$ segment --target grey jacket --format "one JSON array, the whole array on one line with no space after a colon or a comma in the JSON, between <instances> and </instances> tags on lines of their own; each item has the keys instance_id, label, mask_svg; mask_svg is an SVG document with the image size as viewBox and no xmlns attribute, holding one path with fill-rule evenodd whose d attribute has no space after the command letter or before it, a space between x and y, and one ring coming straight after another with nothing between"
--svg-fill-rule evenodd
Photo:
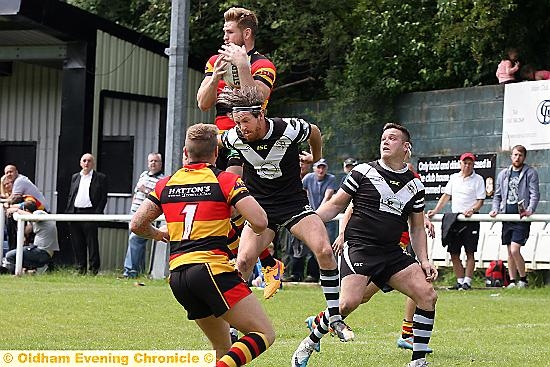
<instances>
[{"instance_id":1,"label":"grey jacket","mask_svg":"<svg viewBox=\"0 0 550 367\"><path fill-rule=\"evenodd\" d=\"M518 196L519 200L524 200L527 209L534 213L538 204L540 198L539 187L539 180L537 171L525 163L519 177L518 192ZM496 181L494 197L492 203L492 210L496 211L499 213L505 213L508 190L508 186L512 165L508 168L503 170L499 173Z\"/></svg>"}]
</instances>

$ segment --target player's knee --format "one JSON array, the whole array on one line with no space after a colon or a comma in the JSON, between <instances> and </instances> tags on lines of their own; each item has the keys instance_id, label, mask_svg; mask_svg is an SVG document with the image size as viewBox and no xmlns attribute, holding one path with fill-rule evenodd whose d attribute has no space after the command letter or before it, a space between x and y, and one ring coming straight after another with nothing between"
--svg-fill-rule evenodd
<instances>
[{"instance_id":1,"label":"player's knee","mask_svg":"<svg viewBox=\"0 0 550 367\"><path fill-rule=\"evenodd\" d=\"M271 346L274 342L276 338L276 335L274 330L271 326L265 330L264 333L263 333L266 339L268 344L267 347Z\"/></svg>"},{"instance_id":2,"label":"player's knee","mask_svg":"<svg viewBox=\"0 0 550 367\"><path fill-rule=\"evenodd\" d=\"M339 310L341 315L346 316L350 314L358 307L359 303L355 300L348 299L344 299L340 298L339 305Z\"/></svg>"},{"instance_id":3,"label":"player's knee","mask_svg":"<svg viewBox=\"0 0 550 367\"><path fill-rule=\"evenodd\" d=\"M319 263L319 265L331 263L335 261L333 250L328 242L326 242L326 244L322 246L319 247L315 253L315 255Z\"/></svg>"},{"instance_id":4,"label":"player's knee","mask_svg":"<svg viewBox=\"0 0 550 367\"><path fill-rule=\"evenodd\" d=\"M420 301L418 305L419 306L423 309L428 310L433 310L435 307L438 298L437 294L431 285L430 286L426 288L422 295L422 300L420 305Z\"/></svg>"}]
</instances>

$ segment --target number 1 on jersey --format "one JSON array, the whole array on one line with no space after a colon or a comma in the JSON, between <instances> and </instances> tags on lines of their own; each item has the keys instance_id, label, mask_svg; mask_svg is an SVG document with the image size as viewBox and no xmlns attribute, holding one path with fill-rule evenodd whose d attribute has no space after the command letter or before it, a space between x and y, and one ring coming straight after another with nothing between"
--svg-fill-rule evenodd
<instances>
[{"instance_id":1,"label":"number 1 on jersey","mask_svg":"<svg viewBox=\"0 0 550 367\"><path fill-rule=\"evenodd\" d=\"M184 208L182 209L181 213L184 217L183 223L184 225L183 235L182 236L182 240L189 240L191 231L193 226L194 219L198 204L186 204Z\"/></svg>"}]
</instances>

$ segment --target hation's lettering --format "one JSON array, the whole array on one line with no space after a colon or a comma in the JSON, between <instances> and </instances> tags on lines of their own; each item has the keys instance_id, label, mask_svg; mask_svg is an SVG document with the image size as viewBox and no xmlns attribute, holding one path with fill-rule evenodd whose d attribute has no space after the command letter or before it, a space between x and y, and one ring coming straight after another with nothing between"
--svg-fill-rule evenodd
<instances>
[{"instance_id":1,"label":"hation's lettering","mask_svg":"<svg viewBox=\"0 0 550 367\"><path fill-rule=\"evenodd\" d=\"M211 188L208 184L203 186L181 187L172 187L168 189L168 197L185 197L200 196L211 195Z\"/></svg>"}]
</instances>

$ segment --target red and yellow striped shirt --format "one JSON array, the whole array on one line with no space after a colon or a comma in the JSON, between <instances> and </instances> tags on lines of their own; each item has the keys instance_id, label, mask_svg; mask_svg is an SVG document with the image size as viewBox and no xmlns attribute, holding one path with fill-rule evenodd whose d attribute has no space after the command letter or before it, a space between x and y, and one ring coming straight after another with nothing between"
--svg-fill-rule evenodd
<instances>
[{"instance_id":1,"label":"red and yellow striped shirt","mask_svg":"<svg viewBox=\"0 0 550 367\"><path fill-rule=\"evenodd\" d=\"M214 272L235 271L228 261L231 253L228 247L228 234L231 228L230 220L232 207L240 200L249 195L248 190L238 175L220 170L209 164L203 163L186 165L171 176L161 179L157 184L154 191L149 194L148 198L161 207L166 219L170 238L170 271L182 265L197 263L210 263Z\"/></svg>"}]
</instances>

